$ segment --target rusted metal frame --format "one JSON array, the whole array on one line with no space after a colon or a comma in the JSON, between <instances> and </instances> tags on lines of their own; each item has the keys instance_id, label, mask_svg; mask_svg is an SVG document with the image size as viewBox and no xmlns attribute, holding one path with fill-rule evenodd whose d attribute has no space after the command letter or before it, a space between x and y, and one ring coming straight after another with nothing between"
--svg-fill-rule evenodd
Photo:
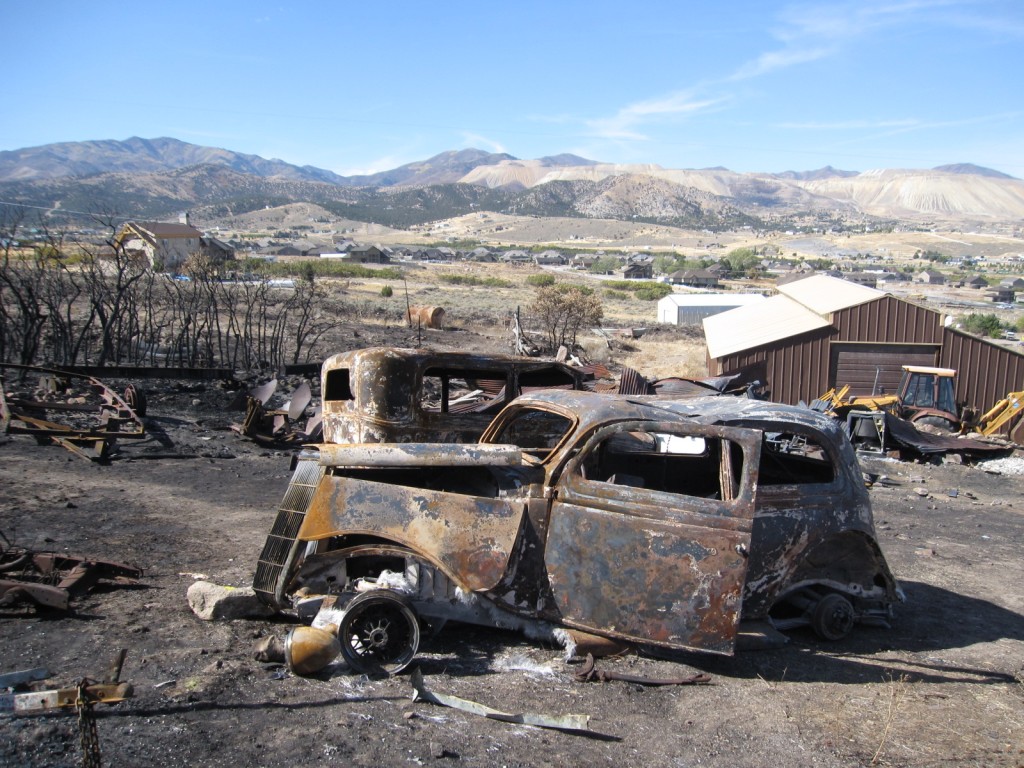
<instances>
[{"instance_id":1,"label":"rusted metal frame","mask_svg":"<svg viewBox=\"0 0 1024 768\"><path fill-rule=\"evenodd\" d=\"M102 579L120 580L125 579L132 580L140 578L144 574L142 569L114 562L94 560L43 552L39 553L26 550L13 552L9 550L4 556L16 558L12 562L4 563L2 573L6 576L0 580L0 605L13 605L28 599L37 604L61 610L68 610L71 599L86 593Z\"/></svg>"},{"instance_id":2,"label":"rusted metal frame","mask_svg":"<svg viewBox=\"0 0 1024 768\"><path fill-rule=\"evenodd\" d=\"M0 697L0 710L5 710L17 715L39 714L59 709L70 709L97 704L114 704L131 697L133 690L131 683L122 682L118 683L84 683L81 687L66 688L35 692L12 694Z\"/></svg>"},{"instance_id":3,"label":"rusted metal frame","mask_svg":"<svg viewBox=\"0 0 1024 768\"><path fill-rule=\"evenodd\" d=\"M145 437L145 428L141 420L129 404L108 386L94 377L61 370L5 363L0 363L0 371L13 370L58 378L83 379L103 401L97 405L49 402L16 398L9 400L0 385L0 413L3 429L10 434L25 434L41 439L47 438L86 458L95 460L104 459L118 438L136 439ZM21 408L47 411L73 413L95 412L100 426L87 429L79 429L21 412ZM126 423L136 428L130 430L121 429Z\"/></svg>"},{"instance_id":4,"label":"rusted metal frame","mask_svg":"<svg viewBox=\"0 0 1024 768\"><path fill-rule=\"evenodd\" d=\"M0 712L8 712L16 716L41 714L60 709L79 709L88 708L96 704L114 704L133 696L133 687L129 682L120 682L120 676L127 650L119 649L104 680L99 682L85 678L75 687L0 695ZM44 679L50 675L44 670L33 670L29 672L43 672L42 676L34 676L30 679Z\"/></svg>"},{"instance_id":5,"label":"rusted metal frame","mask_svg":"<svg viewBox=\"0 0 1024 768\"><path fill-rule=\"evenodd\" d=\"M545 551L548 573L563 625L629 641L652 642L668 647L693 649L731 654L739 619L751 537L755 487L752 479L760 453L760 432L694 423L630 420L596 430L583 449L567 464L570 474L586 457L586 453L614 434L640 430L699 435L739 443L746 459L737 500L731 503L687 496L688 508L666 509L662 503L684 495L646 491L611 485L601 494L601 483L579 479L573 473L561 483L562 492L554 502ZM663 577L656 583L637 583L636 574L659 572ZM692 575L679 568L680 558L691 563ZM664 569L653 564L654 560L665 560ZM615 562L602 556L615 551ZM637 570L631 563L648 563Z\"/></svg>"},{"instance_id":6,"label":"rusted metal frame","mask_svg":"<svg viewBox=\"0 0 1024 768\"><path fill-rule=\"evenodd\" d=\"M479 497L421 488L401 486L328 474L324 476L310 503L297 538L304 541L319 540L342 534L373 536L406 546L415 553L433 553L423 559L442 563L445 571L475 591L484 591L497 585L504 574L520 528L523 511L505 499Z\"/></svg>"}]
</instances>

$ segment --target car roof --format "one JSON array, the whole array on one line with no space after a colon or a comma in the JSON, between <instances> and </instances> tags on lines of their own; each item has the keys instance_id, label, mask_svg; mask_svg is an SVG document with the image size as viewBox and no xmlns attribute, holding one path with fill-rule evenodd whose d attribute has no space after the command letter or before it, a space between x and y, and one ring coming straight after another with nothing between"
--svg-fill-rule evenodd
<instances>
[{"instance_id":1,"label":"car roof","mask_svg":"<svg viewBox=\"0 0 1024 768\"><path fill-rule=\"evenodd\" d=\"M842 427L836 420L803 406L795 406L731 396L716 396L670 399L648 396L626 396L578 391L546 390L519 396L510 407L529 406L552 409L573 414L583 430L609 422L628 420L647 420L662 421L689 420L706 424L734 424L775 426L794 425L804 426L837 438L841 435Z\"/></svg>"},{"instance_id":2,"label":"car roof","mask_svg":"<svg viewBox=\"0 0 1024 768\"><path fill-rule=\"evenodd\" d=\"M556 368L578 377L577 369L555 360L517 357L506 355L497 355L389 347L370 347L338 353L327 358L323 365L323 371L354 366L358 360L359 364L372 363L380 363L386 360L404 360L414 365L454 367L460 367L472 370L505 369L516 369L524 371L548 368Z\"/></svg>"}]
</instances>

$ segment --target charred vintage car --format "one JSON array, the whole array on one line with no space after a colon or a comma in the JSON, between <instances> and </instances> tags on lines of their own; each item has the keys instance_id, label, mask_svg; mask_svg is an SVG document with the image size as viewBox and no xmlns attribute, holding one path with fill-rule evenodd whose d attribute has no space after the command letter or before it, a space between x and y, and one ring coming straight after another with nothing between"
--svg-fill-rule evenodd
<instances>
[{"instance_id":1,"label":"charred vintage car","mask_svg":"<svg viewBox=\"0 0 1024 768\"><path fill-rule=\"evenodd\" d=\"M258 565L254 586L265 602L279 609L297 609L329 599L345 609L339 630L342 652L354 668L398 670L415 655L421 619L435 625L451 620L494 626L575 632L658 648L733 653L740 620L766 620L782 631L804 624L826 639L842 639L858 622L885 623L900 593L877 542L868 496L852 449L839 423L807 409L726 397L661 400L551 390L517 398L496 417L477 444L322 445L301 455Z\"/></svg>"},{"instance_id":2,"label":"charred vintage car","mask_svg":"<svg viewBox=\"0 0 1024 768\"><path fill-rule=\"evenodd\" d=\"M324 441L331 443L400 442L475 442L500 410L519 395L543 389L582 389L581 370L555 361L496 355L488 355L382 347L361 349L337 354L327 359L322 366L323 419Z\"/></svg>"}]
</instances>

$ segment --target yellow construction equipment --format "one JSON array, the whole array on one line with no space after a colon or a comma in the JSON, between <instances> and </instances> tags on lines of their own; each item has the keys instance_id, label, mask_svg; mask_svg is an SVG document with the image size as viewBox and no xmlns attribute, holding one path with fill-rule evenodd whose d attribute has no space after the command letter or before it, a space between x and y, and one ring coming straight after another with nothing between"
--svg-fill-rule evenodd
<instances>
[{"instance_id":1,"label":"yellow construction equipment","mask_svg":"<svg viewBox=\"0 0 1024 768\"><path fill-rule=\"evenodd\" d=\"M880 395L849 396L849 385L827 391L815 403L816 408L839 418L846 418L851 411L885 411L918 425L928 425L951 432L965 433L975 431L987 436L996 434L1016 420L1009 430L1009 437L1014 442L1024 445L1024 419L1017 419L1024 411L1024 391L1010 392L985 413L978 415L976 410L959 406L954 400L956 370L945 368L903 365L903 374L895 395Z\"/></svg>"}]
</instances>

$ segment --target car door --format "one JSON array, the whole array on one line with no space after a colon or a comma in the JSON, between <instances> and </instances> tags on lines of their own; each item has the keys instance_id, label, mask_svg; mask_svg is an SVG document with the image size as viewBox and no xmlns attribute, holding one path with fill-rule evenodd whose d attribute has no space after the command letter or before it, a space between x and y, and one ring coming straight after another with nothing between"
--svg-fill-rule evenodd
<instances>
[{"instance_id":1,"label":"car door","mask_svg":"<svg viewBox=\"0 0 1024 768\"><path fill-rule=\"evenodd\" d=\"M546 569L561 619L566 625L604 635L669 647L731 654L739 620L754 509L760 433L753 430L689 423L624 422L597 430L563 467L549 493L553 497L545 551Z\"/></svg>"}]
</instances>

